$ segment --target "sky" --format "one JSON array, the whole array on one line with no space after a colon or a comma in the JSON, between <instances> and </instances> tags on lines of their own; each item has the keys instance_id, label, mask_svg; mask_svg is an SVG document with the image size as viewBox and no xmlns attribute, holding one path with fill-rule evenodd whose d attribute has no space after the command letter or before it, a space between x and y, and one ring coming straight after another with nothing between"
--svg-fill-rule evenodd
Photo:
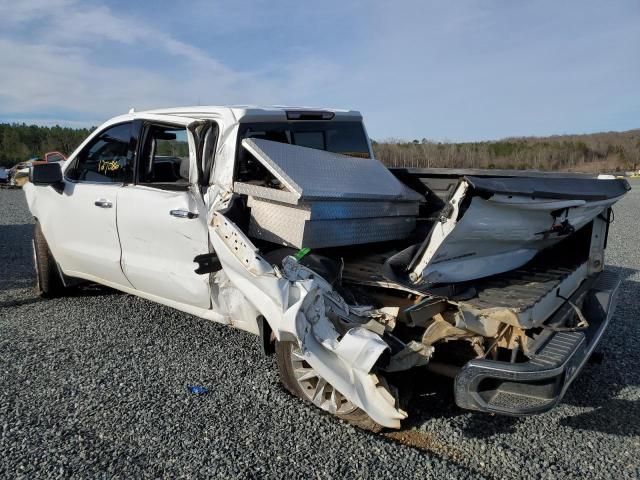
<instances>
[{"instance_id":1,"label":"sky","mask_svg":"<svg viewBox=\"0 0 640 480\"><path fill-rule=\"evenodd\" d=\"M437 141L463 141L640 128L640 1L459 0L454 2L411 0L324 0L320 2L265 0L209 0L182 2L157 0L148 2L72 0L0 0L0 122L22 122L46 125L93 126L129 110L185 105L272 104L356 109L363 113L370 137L378 140L426 138Z\"/></svg>"}]
</instances>

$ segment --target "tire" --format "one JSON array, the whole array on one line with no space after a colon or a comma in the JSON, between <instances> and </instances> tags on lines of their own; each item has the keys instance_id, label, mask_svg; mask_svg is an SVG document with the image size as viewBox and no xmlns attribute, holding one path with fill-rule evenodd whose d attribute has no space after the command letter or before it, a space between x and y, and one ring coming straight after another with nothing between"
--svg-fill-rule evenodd
<instances>
[{"instance_id":1,"label":"tire","mask_svg":"<svg viewBox=\"0 0 640 480\"><path fill-rule=\"evenodd\" d=\"M299 356L299 348L296 342L282 342L278 341L275 348L276 352L276 359L282 384L287 391L308 403L312 403L317 407L340 418L361 429L377 433L384 428L372 419L361 409L355 406L323 379ZM305 374L301 377L309 376L308 380L300 382L301 374L296 375L295 370L304 370ZM313 395L320 390L321 395ZM329 400L322 400L329 396ZM319 389L318 384L322 385Z\"/></svg>"},{"instance_id":2,"label":"tire","mask_svg":"<svg viewBox=\"0 0 640 480\"><path fill-rule=\"evenodd\" d=\"M62 295L64 287L58 268L41 229L40 224L36 222L34 230L33 248L34 250L34 261L36 273L36 284L35 289L37 294L42 297L49 298Z\"/></svg>"}]
</instances>

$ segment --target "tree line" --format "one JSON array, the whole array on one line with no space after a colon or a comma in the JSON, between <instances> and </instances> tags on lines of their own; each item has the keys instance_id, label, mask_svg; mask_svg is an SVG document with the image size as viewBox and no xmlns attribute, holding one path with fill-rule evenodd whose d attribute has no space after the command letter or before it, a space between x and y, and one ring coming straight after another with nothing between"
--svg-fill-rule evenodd
<instances>
[{"instance_id":1,"label":"tree line","mask_svg":"<svg viewBox=\"0 0 640 480\"><path fill-rule=\"evenodd\" d=\"M58 151L68 156L88 135L93 130L84 128L79 129L59 126L41 126L12 123L14 124L0 123L0 166L8 167L33 157L42 157L44 153L51 151Z\"/></svg>"},{"instance_id":2,"label":"tree line","mask_svg":"<svg viewBox=\"0 0 640 480\"><path fill-rule=\"evenodd\" d=\"M427 139L408 141L390 140L372 143L376 158L389 166L468 168L529 169L598 172L615 172L636 170L640 169L640 129L623 132L609 132L580 135L562 135L547 137L533 137L511 138L495 141L456 143L433 142Z\"/></svg>"},{"instance_id":3,"label":"tree line","mask_svg":"<svg viewBox=\"0 0 640 480\"><path fill-rule=\"evenodd\" d=\"M434 142L427 139L408 141L394 139L372 142L375 156L388 166L426 167L525 169L607 172L635 170L640 169L640 129L623 132L610 132L582 135L563 135L547 137L533 137L511 138L494 141L456 143ZM47 151L59 151L68 156L94 129L83 128L79 129L66 127L0 123L0 166L11 166L32 157L40 157Z\"/></svg>"}]
</instances>

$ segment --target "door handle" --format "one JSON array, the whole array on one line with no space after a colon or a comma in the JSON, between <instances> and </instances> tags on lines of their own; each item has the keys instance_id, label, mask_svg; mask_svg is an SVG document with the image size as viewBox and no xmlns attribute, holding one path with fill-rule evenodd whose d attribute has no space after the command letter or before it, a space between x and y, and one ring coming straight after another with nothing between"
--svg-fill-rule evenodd
<instances>
[{"instance_id":1,"label":"door handle","mask_svg":"<svg viewBox=\"0 0 640 480\"><path fill-rule=\"evenodd\" d=\"M181 218L193 219L198 217L198 213L191 212L185 209L173 209L175 210L170 210L169 214L172 216L176 217Z\"/></svg>"},{"instance_id":2,"label":"door handle","mask_svg":"<svg viewBox=\"0 0 640 480\"><path fill-rule=\"evenodd\" d=\"M94 205L103 208L112 208L112 203L110 200L102 198L103 199L99 199L94 202Z\"/></svg>"}]
</instances>

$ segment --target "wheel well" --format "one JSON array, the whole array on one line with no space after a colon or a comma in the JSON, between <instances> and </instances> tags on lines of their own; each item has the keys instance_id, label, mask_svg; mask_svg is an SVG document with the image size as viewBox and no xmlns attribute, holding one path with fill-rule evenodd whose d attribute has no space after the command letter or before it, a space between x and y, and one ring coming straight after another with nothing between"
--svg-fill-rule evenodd
<instances>
[{"instance_id":1,"label":"wheel well","mask_svg":"<svg viewBox=\"0 0 640 480\"><path fill-rule=\"evenodd\" d=\"M262 351L265 356L269 356L275 353L275 339L271 328L269 324L264 317L265 316L260 315L257 320L259 331L260 342Z\"/></svg>"}]
</instances>

